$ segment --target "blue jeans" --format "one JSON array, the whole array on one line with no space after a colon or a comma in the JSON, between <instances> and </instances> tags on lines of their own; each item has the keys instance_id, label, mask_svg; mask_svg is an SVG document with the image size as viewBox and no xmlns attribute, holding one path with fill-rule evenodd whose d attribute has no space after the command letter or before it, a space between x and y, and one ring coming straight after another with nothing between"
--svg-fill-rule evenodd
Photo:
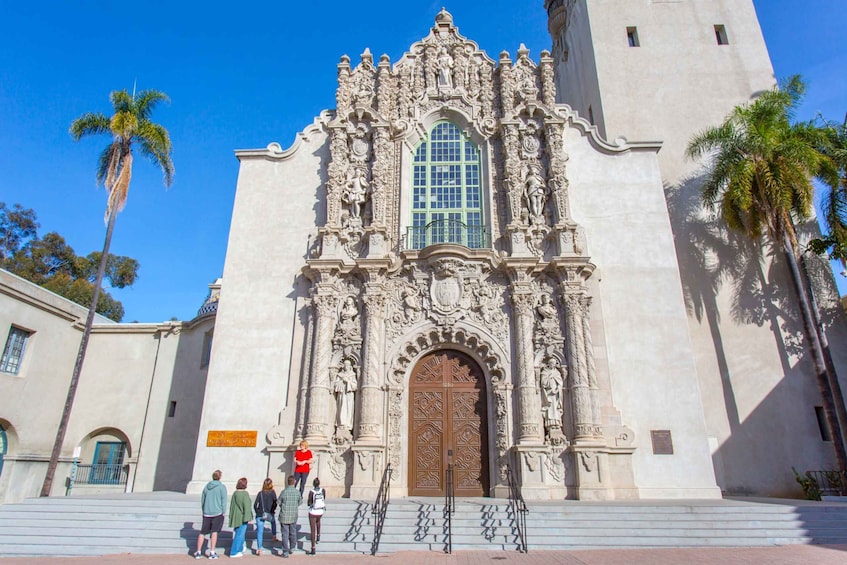
<instances>
[{"instance_id":1,"label":"blue jeans","mask_svg":"<svg viewBox=\"0 0 847 565\"><path fill-rule=\"evenodd\" d=\"M234 529L234 535L233 540L230 551L230 556L239 553L243 553L244 548L246 531L248 523L245 523Z\"/></svg>"},{"instance_id":2,"label":"blue jeans","mask_svg":"<svg viewBox=\"0 0 847 565\"><path fill-rule=\"evenodd\" d=\"M264 521L261 513L258 513L256 519L256 529L257 549L261 550L263 546L263 538L265 526L265 523L270 523L271 527L271 532L272 536L276 537L276 520L272 517L270 520Z\"/></svg>"},{"instance_id":3,"label":"blue jeans","mask_svg":"<svg viewBox=\"0 0 847 565\"><path fill-rule=\"evenodd\" d=\"M302 496L306 485L307 478L309 474L308 472L302 473L304 472L294 472L295 482L295 488L297 488L299 483L299 489Z\"/></svg>"},{"instance_id":4,"label":"blue jeans","mask_svg":"<svg viewBox=\"0 0 847 565\"><path fill-rule=\"evenodd\" d=\"M288 555L297 549L297 524L295 523L289 524L281 523L281 530L283 551L283 555Z\"/></svg>"}]
</instances>

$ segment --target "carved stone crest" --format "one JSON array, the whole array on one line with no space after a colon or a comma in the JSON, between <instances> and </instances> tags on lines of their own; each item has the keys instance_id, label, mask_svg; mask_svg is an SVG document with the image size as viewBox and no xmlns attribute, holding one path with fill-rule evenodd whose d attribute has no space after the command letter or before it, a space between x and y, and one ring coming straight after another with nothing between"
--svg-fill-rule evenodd
<instances>
[{"instance_id":1,"label":"carved stone crest","mask_svg":"<svg viewBox=\"0 0 847 565\"><path fill-rule=\"evenodd\" d=\"M433 309L442 314L450 314L454 312L460 307L464 294L464 285L459 269L461 264L456 259L440 259L434 265L430 287L430 296L432 301Z\"/></svg>"}]
</instances>

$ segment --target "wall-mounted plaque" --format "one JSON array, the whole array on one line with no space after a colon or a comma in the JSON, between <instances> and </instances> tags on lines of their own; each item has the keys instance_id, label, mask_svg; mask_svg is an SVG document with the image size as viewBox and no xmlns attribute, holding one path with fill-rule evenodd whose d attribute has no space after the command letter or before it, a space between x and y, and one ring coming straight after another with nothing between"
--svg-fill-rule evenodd
<instances>
[{"instance_id":1,"label":"wall-mounted plaque","mask_svg":"<svg viewBox=\"0 0 847 565\"><path fill-rule=\"evenodd\" d=\"M670 430L651 430L651 435L653 451L654 455L670 455L674 454L671 432Z\"/></svg>"},{"instance_id":2,"label":"wall-mounted plaque","mask_svg":"<svg viewBox=\"0 0 847 565\"><path fill-rule=\"evenodd\" d=\"M221 430L209 430L207 437L207 447L256 447L257 443L257 431Z\"/></svg>"}]
</instances>

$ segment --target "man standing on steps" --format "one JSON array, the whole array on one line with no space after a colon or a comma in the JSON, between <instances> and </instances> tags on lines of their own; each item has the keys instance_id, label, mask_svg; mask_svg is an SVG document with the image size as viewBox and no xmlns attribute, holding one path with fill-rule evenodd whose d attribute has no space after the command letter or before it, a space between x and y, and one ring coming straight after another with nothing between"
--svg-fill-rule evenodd
<instances>
[{"instance_id":1,"label":"man standing on steps","mask_svg":"<svg viewBox=\"0 0 847 565\"><path fill-rule=\"evenodd\" d=\"M287 480L287 486L281 493L278 500L278 505L280 509L279 518L281 526L282 546L282 557L287 558L297 548L297 527L298 509L302 502L302 495L295 486L296 480L294 476L289 476Z\"/></svg>"},{"instance_id":2,"label":"man standing on steps","mask_svg":"<svg viewBox=\"0 0 847 565\"><path fill-rule=\"evenodd\" d=\"M195 560L203 557L202 549L206 533L210 535L208 554L208 559L217 559L216 547L217 537L223 526L227 495L226 487L220 481L223 471L217 470L212 474L212 479L204 488L201 495L201 506L203 514L202 527L198 537L196 550L194 554Z\"/></svg>"}]
</instances>

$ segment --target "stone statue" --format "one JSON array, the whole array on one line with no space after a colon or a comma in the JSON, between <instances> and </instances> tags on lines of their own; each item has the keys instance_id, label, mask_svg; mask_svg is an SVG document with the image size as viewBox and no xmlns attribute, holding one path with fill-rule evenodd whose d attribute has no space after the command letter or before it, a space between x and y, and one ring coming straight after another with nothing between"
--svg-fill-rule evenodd
<instances>
[{"instance_id":1,"label":"stone statue","mask_svg":"<svg viewBox=\"0 0 847 565\"><path fill-rule=\"evenodd\" d=\"M535 224L539 218L543 218L547 190L538 164L527 168L524 182L525 188L524 192L531 218Z\"/></svg>"},{"instance_id":2,"label":"stone statue","mask_svg":"<svg viewBox=\"0 0 847 565\"><path fill-rule=\"evenodd\" d=\"M352 430L353 424L353 417L358 376L356 370L353 366L351 359L345 358L340 369L336 375L333 384L333 392L336 396L337 408L337 415L336 422L337 426L348 430Z\"/></svg>"},{"instance_id":3,"label":"stone statue","mask_svg":"<svg viewBox=\"0 0 847 565\"><path fill-rule=\"evenodd\" d=\"M555 306L552 302L550 295L545 293L540 296L538 305L536 308L536 312L538 320L538 324L542 329L551 330L558 329L558 312Z\"/></svg>"},{"instance_id":4,"label":"stone statue","mask_svg":"<svg viewBox=\"0 0 847 565\"><path fill-rule=\"evenodd\" d=\"M402 298L404 315L406 323L410 323L419 319L421 314L422 308L421 302L418 289L408 286L406 286L402 292Z\"/></svg>"},{"instance_id":5,"label":"stone statue","mask_svg":"<svg viewBox=\"0 0 847 565\"><path fill-rule=\"evenodd\" d=\"M355 168L354 166L348 176L345 190L343 194L343 199L350 207L351 219L361 219L362 210L367 198L367 193L369 186L365 172L362 168Z\"/></svg>"},{"instance_id":6,"label":"stone statue","mask_svg":"<svg viewBox=\"0 0 847 565\"><path fill-rule=\"evenodd\" d=\"M438 87L453 88L452 71L454 64L454 60L446 48L443 45L439 51L437 60L438 80Z\"/></svg>"},{"instance_id":7,"label":"stone statue","mask_svg":"<svg viewBox=\"0 0 847 565\"><path fill-rule=\"evenodd\" d=\"M339 316L339 325L343 328L347 328L358 325L358 321L359 311L355 299L351 296L347 296L344 301Z\"/></svg>"},{"instance_id":8,"label":"stone statue","mask_svg":"<svg viewBox=\"0 0 847 565\"><path fill-rule=\"evenodd\" d=\"M542 394L543 404L542 410L544 415L545 425L555 428L560 428L563 414L562 406L564 381L564 371L555 358L549 357L540 372L540 385Z\"/></svg>"}]
</instances>

